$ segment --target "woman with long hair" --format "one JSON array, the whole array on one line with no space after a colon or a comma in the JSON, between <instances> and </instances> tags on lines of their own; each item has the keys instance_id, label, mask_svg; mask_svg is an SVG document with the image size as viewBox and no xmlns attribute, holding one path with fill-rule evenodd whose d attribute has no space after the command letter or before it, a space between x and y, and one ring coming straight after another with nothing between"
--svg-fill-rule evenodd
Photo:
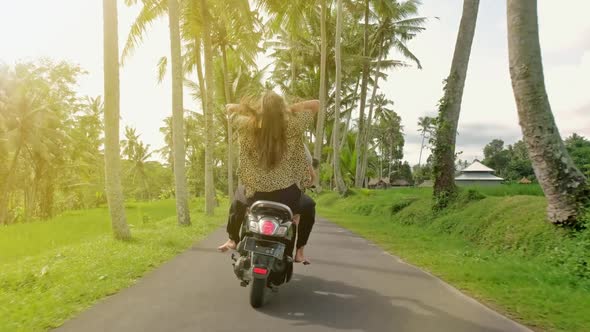
<instances>
[{"instance_id":1,"label":"woman with long hair","mask_svg":"<svg viewBox=\"0 0 590 332\"><path fill-rule=\"evenodd\" d=\"M306 157L303 136L306 129L312 126L315 115L319 109L319 104L317 100L307 101L288 106L282 97L271 91L264 94L258 107L252 107L245 103L228 105L227 109L233 119L232 123L237 129L239 137L239 164L238 175L244 188L248 205L258 200L271 200L287 205L292 211L294 215L294 222L298 223L300 210L299 203L302 192L300 188L309 180L309 164ZM230 238L226 243L218 248L222 251L236 248L236 241ZM302 247L297 250L295 261L305 261Z\"/></svg>"}]
</instances>

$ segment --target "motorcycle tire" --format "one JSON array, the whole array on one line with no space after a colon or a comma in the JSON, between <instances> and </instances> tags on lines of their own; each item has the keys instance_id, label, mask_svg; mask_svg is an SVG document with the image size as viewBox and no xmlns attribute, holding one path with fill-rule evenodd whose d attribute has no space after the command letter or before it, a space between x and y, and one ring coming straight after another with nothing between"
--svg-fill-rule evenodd
<instances>
[{"instance_id":1,"label":"motorcycle tire","mask_svg":"<svg viewBox=\"0 0 590 332\"><path fill-rule=\"evenodd\" d=\"M253 308L259 308L263 305L265 292L266 288L266 279L254 279L251 285L250 299L250 303Z\"/></svg>"}]
</instances>

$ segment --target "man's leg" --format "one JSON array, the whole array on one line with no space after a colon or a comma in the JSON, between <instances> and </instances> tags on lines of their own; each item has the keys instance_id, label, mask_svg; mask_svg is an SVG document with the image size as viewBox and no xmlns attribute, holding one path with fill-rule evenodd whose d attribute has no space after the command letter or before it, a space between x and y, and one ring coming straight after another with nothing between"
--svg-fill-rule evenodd
<instances>
[{"instance_id":1,"label":"man's leg","mask_svg":"<svg viewBox=\"0 0 590 332\"><path fill-rule=\"evenodd\" d=\"M301 217L298 229L298 233L297 248L299 248L306 245L315 222L315 208L316 204L314 200L306 194L302 194L300 201L300 205Z\"/></svg>"},{"instance_id":2,"label":"man's leg","mask_svg":"<svg viewBox=\"0 0 590 332\"><path fill-rule=\"evenodd\" d=\"M244 189L242 186L238 186L235 193L233 202L230 207L227 225L226 228L229 238L229 240L217 249L223 252L231 249L236 249L237 244L240 240L240 231L245 215L248 206L246 200L244 193Z\"/></svg>"},{"instance_id":3,"label":"man's leg","mask_svg":"<svg viewBox=\"0 0 590 332\"><path fill-rule=\"evenodd\" d=\"M300 262L308 263L303 253L303 248L307 243L315 221L315 208L316 204L314 200L310 197L302 193L299 203L299 208L301 212L301 216L300 221L298 227L298 235L297 242L296 246L297 250L295 261Z\"/></svg>"},{"instance_id":4,"label":"man's leg","mask_svg":"<svg viewBox=\"0 0 590 332\"><path fill-rule=\"evenodd\" d=\"M240 240L240 232L247 208L247 204L244 202L235 199L232 203L230 208L226 230L229 236L229 239L233 240L237 244Z\"/></svg>"}]
</instances>

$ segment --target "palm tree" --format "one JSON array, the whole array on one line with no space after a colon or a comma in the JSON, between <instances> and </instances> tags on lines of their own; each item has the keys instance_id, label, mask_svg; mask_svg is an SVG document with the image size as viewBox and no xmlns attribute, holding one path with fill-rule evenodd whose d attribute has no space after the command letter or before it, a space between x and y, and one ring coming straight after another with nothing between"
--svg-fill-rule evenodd
<instances>
[{"instance_id":1,"label":"palm tree","mask_svg":"<svg viewBox=\"0 0 590 332\"><path fill-rule=\"evenodd\" d=\"M403 126L401 126L401 118L394 110L387 107L389 105L393 104L393 102L385 98L386 97L382 94L378 96L376 104L376 115L377 119L376 126L376 140L379 146L382 156L385 156L387 160L387 177L390 177L392 173L391 168L395 161L399 161L403 156L404 139L403 132Z\"/></svg>"},{"instance_id":2,"label":"palm tree","mask_svg":"<svg viewBox=\"0 0 590 332\"><path fill-rule=\"evenodd\" d=\"M364 132L361 138L361 173L364 177L367 167L367 162L368 154L363 152L367 151L368 144L368 140L371 136L373 116L373 111L379 79L382 75L381 68L384 64L383 57L389 53L389 49L393 48L399 51L405 58L409 59L415 63L418 69L422 68L419 60L408 48L406 43L425 29L423 26L426 21L425 17L408 17L417 14L418 10L419 2L415 0L410 0L401 4L389 1L376 1L375 6L375 10L380 19L373 37L373 48L377 48L377 60L373 82L372 96L370 100L369 112L367 118ZM387 67L404 67L408 65L403 62L392 60L386 62Z\"/></svg>"},{"instance_id":3,"label":"palm tree","mask_svg":"<svg viewBox=\"0 0 590 332\"><path fill-rule=\"evenodd\" d=\"M357 150L356 156L355 187L362 187L364 180L364 174L361 173L361 168L363 151L361 151L362 141L362 137L364 132L365 110L365 106L368 86L369 74L369 63L368 59L369 55L369 22L370 4L369 0L365 0L364 12L363 53L362 51L363 60L361 88L358 125L358 132L356 137L355 146Z\"/></svg>"},{"instance_id":4,"label":"palm tree","mask_svg":"<svg viewBox=\"0 0 590 332\"><path fill-rule=\"evenodd\" d=\"M553 223L571 226L579 226L579 219L584 207L589 205L590 190L587 180L574 164L565 147L554 119L545 88L538 29L537 12L537 0L508 0L507 5L508 23L509 59L511 79L520 122L529 155L537 178L543 190L548 202L547 212L549 220Z\"/></svg>"},{"instance_id":5,"label":"palm tree","mask_svg":"<svg viewBox=\"0 0 590 332\"><path fill-rule=\"evenodd\" d=\"M308 21L310 16L315 14L315 1L303 0L291 0L287 1L281 0L257 0L258 7L266 11L269 15L268 26L270 32L275 33L281 31L287 40L290 57L289 65L290 71L290 80L289 95L296 96L295 89L297 80L299 63L298 58L299 49L297 44L299 39L306 31L305 27Z\"/></svg>"},{"instance_id":6,"label":"palm tree","mask_svg":"<svg viewBox=\"0 0 590 332\"><path fill-rule=\"evenodd\" d=\"M315 136L316 136L314 146L314 158L321 161L322 150L324 134L324 125L326 113L326 107L327 81L326 72L327 44L326 27L327 5L326 0L320 0L321 14L320 22L321 38L321 45L320 76L319 96L320 104L320 108L317 117L317 122Z\"/></svg>"},{"instance_id":7,"label":"palm tree","mask_svg":"<svg viewBox=\"0 0 590 332\"><path fill-rule=\"evenodd\" d=\"M435 120L430 117L427 116L423 117L419 117L418 122L419 130L418 130L421 134L422 138L420 151L419 158L418 166L422 165L421 164L422 155L425 144L425 140L427 135L431 134L433 128L432 128L434 121Z\"/></svg>"},{"instance_id":8,"label":"palm tree","mask_svg":"<svg viewBox=\"0 0 590 332\"><path fill-rule=\"evenodd\" d=\"M125 139L121 141L122 149L122 154L129 160L134 160L135 149L139 141L139 136L136 132L137 129L126 126L125 129Z\"/></svg>"},{"instance_id":9,"label":"palm tree","mask_svg":"<svg viewBox=\"0 0 590 332\"><path fill-rule=\"evenodd\" d=\"M341 41L343 13L342 12L342 0L337 0L337 17L335 41L335 63L336 67L335 90L335 100L333 138L332 144L333 148L334 178L338 192L343 196L347 191L347 189L343 179L340 167L340 121L341 85L342 78L341 61Z\"/></svg>"},{"instance_id":10,"label":"palm tree","mask_svg":"<svg viewBox=\"0 0 590 332\"><path fill-rule=\"evenodd\" d=\"M144 199L149 199L150 194L149 189L148 176L145 168L148 161L152 154L153 153L149 151L150 145L145 143L138 141L134 149L133 159L131 159L132 163L131 173L133 174L132 179L133 183L136 183L136 179L139 178L140 179L143 191L140 196Z\"/></svg>"},{"instance_id":11,"label":"palm tree","mask_svg":"<svg viewBox=\"0 0 590 332\"><path fill-rule=\"evenodd\" d=\"M10 145L12 151L12 156L6 159L10 159L7 169L3 173L0 191L0 224L8 223L8 200L11 189L19 163L19 159L26 151L31 150L35 147L37 151L46 149L38 134L42 130L43 118L48 111L47 106L43 103L39 104L36 97L26 92L22 86L10 91L11 95L4 103L3 112L7 118L3 125L5 128L2 134L2 139L5 144Z\"/></svg>"},{"instance_id":12,"label":"palm tree","mask_svg":"<svg viewBox=\"0 0 590 332\"><path fill-rule=\"evenodd\" d=\"M258 51L258 35L254 33L256 23L247 0L239 0L241 1L225 2L219 3L217 8L218 18L216 26L217 42L221 53L223 92L223 100L224 104L233 103L237 101L232 93L231 88L232 83L229 75L228 56L228 52L233 52L238 53L241 61L245 63L255 64L255 56ZM227 160L228 182L228 194L231 202L233 198L233 161L234 157L233 148L233 127L228 123L227 126ZM225 117L224 122L229 120Z\"/></svg>"},{"instance_id":13,"label":"palm tree","mask_svg":"<svg viewBox=\"0 0 590 332\"><path fill-rule=\"evenodd\" d=\"M188 205L188 195L185 171L185 157L183 117L184 112L182 90L183 76L183 66L181 58L180 29L180 21L181 9L179 5L179 0L159 1L143 1L143 6L131 27L122 55L122 60L131 55L136 46L141 42L148 26L157 19L168 13L171 48L172 86L172 133L175 186L177 217L179 225L190 225L190 213ZM167 58L162 58L159 63L159 81L164 77ZM138 0L125 0L128 5L136 4Z\"/></svg>"},{"instance_id":14,"label":"palm tree","mask_svg":"<svg viewBox=\"0 0 590 332\"><path fill-rule=\"evenodd\" d=\"M130 239L131 235L126 219L123 196L120 178L121 169L120 164L119 129L119 68L117 0L103 0L104 58L104 107L105 129L105 159L106 191L111 218L112 226L115 238L123 240Z\"/></svg>"},{"instance_id":15,"label":"palm tree","mask_svg":"<svg viewBox=\"0 0 590 332\"><path fill-rule=\"evenodd\" d=\"M205 118L206 138L205 161L205 192L206 200L205 213L213 216L215 204L215 192L213 174L213 150L214 146L213 137L213 117L214 103L213 99L214 85L212 55L211 35L209 26L212 22L210 16L206 0L200 0L200 7L202 18L202 37L204 52L205 65L206 103L206 109L204 110Z\"/></svg>"},{"instance_id":16,"label":"palm tree","mask_svg":"<svg viewBox=\"0 0 590 332\"><path fill-rule=\"evenodd\" d=\"M180 13L178 0L168 0L169 29L171 46L172 98L172 119L173 129L172 133L174 152L175 197L176 201L177 218L179 225L187 226L191 224L190 219L190 213L188 203L188 194L186 178L185 159L184 124L183 89L183 66L181 56L181 51L179 21L179 17Z\"/></svg>"},{"instance_id":17,"label":"palm tree","mask_svg":"<svg viewBox=\"0 0 590 332\"><path fill-rule=\"evenodd\" d=\"M435 176L434 191L435 209L441 209L447 206L456 193L456 187L454 181L455 167L454 169L456 135L465 81L478 13L479 0L464 0L463 11L449 76L446 81L445 92L440 102L435 141L434 152L433 171Z\"/></svg>"}]
</instances>

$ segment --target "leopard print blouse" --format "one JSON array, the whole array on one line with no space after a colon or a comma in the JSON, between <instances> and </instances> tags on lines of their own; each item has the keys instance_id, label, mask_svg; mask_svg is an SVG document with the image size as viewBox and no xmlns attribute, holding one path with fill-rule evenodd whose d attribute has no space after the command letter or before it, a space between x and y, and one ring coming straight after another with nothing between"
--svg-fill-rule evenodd
<instances>
[{"instance_id":1,"label":"leopard print blouse","mask_svg":"<svg viewBox=\"0 0 590 332\"><path fill-rule=\"evenodd\" d=\"M278 165L270 170L266 170L259 165L260 154L251 135L245 132L248 128L247 123L249 120L247 116L241 115L233 117L233 124L236 128L238 133L239 151L239 160L238 175L245 188L246 197L252 197L255 192L269 192L287 188L294 184L301 186L306 185L309 180L309 164L306 157L303 136L304 132L313 124L313 113L309 111L301 111L299 112L288 112L286 118L287 124L286 128L287 150Z\"/></svg>"}]
</instances>

